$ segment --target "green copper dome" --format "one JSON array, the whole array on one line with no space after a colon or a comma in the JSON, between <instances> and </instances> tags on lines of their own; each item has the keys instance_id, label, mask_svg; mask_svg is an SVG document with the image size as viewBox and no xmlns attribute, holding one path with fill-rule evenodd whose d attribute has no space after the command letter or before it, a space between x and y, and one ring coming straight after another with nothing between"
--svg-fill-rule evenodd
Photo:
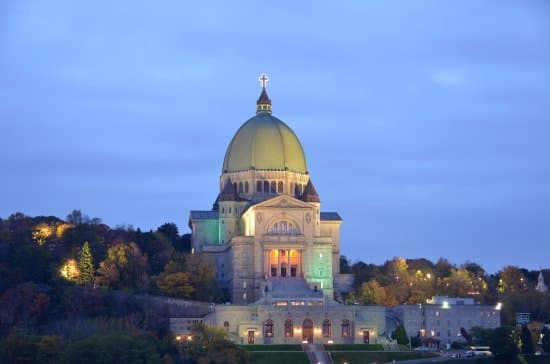
<instances>
[{"instance_id":1,"label":"green copper dome","mask_svg":"<svg viewBox=\"0 0 550 364\"><path fill-rule=\"evenodd\" d=\"M258 114L244 123L237 132L231 141L226 151L222 173L242 171L253 169L262 170L287 170L302 173L307 173L307 168L305 156L302 146L294 132L282 121L271 115L271 109L264 113L259 109Z\"/></svg>"}]
</instances>

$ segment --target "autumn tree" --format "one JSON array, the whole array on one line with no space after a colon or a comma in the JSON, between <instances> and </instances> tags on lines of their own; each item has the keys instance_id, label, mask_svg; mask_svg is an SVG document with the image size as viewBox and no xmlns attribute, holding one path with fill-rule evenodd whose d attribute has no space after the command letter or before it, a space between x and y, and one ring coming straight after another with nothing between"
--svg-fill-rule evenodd
<instances>
[{"instance_id":1,"label":"autumn tree","mask_svg":"<svg viewBox=\"0 0 550 364\"><path fill-rule=\"evenodd\" d=\"M512 294L521 291L523 291L527 288L526 279L525 277L518 267L512 266L507 266L500 272L499 277L499 284L498 288L499 292L507 294Z\"/></svg>"},{"instance_id":2,"label":"autumn tree","mask_svg":"<svg viewBox=\"0 0 550 364\"><path fill-rule=\"evenodd\" d=\"M78 259L78 263L77 265L79 273L79 283L82 285L88 285L93 280L94 272L93 257L87 240L83 245L79 253Z\"/></svg>"},{"instance_id":3,"label":"autumn tree","mask_svg":"<svg viewBox=\"0 0 550 364\"><path fill-rule=\"evenodd\" d=\"M161 276L156 282L157 286L162 293L169 296L176 297L189 298L195 290L191 284L190 273L188 272L177 272L175 273L169 273Z\"/></svg>"},{"instance_id":4,"label":"autumn tree","mask_svg":"<svg viewBox=\"0 0 550 364\"><path fill-rule=\"evenodd\" d=\"M249 363L249 356L247 352L237 346L226 337L226 333L224 329L220 328L206 326L202 324L195 324L191 329L192 339L185 347L183 351L184 359L190 362L195 362L201 364L219 363L232 364L245 364Z\"/></svg>"},{"instance_id":5,"label":"autumn tree","mask_svg":"<svg viewBox=\"0 0 550 364\"><path fill-rule=\"evenodd\" d=\"M185 257L184 271L190 273L190 277L191 283L195 290L193 297L198 300L211 302L219 300L222 295L216 279L216 268L211 258L205 255L198 253L200 254L190 254Z\"/></svg>"},{"instance_id":6,"label":"autumn tree","mask_svg":"<svg viewBox=\"0 0 550 364\"><path fill-rule=\"evenodd\" d=\"M360 289L358 299L357 297L358 302L364 304L379 305L383 305L386 301L386 292L385 288L380 286L378 282L374 279L369 280L369 281L362 284Z\"/></svg>"}]
</instances>

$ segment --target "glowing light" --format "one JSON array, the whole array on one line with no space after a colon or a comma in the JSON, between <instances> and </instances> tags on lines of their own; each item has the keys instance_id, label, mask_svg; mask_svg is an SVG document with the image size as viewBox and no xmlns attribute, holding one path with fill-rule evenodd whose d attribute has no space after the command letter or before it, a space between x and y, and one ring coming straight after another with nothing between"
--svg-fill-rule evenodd
<instances>
[{"instance_id":1,"label":"glowing light","mask_svg":"<svg viewBox=\"0 0 550 364\"><path fill-rule=\"evenodd\" d=\"M499 301L495 307L496 310L501 310L502 308L502 303L500 302Z\"/></svg>"},{"instance_id":2,"label":"glowing light","mask_svg":"<svg viewBox=\"0 0 550 364\"><path fill-rule=\"evenodd\" d=\"M432 279L430 278L432 277L430 273L429 273L426 275L428 279Z\"/></svg>"},{"instance_id":3,"label":"glowing light","mask_svg":"<svg viewBox=\"0 0 550 364\"><path fill-rule=\"evenodd\" d=\"M59 272L60 276L70 281L74 281L78 278L80 273L78 269L76 260L74 259L69 259L63 264L59 270Z\"/></svg>"},{"instance_id":4,"label":"glowing light","mask_svg":"<svg viewBox=\"0 0 550 364\"><path fill-rule=\"evenodd\" d=\"M330 344L334 344L334 342L331 338L330 341L329 339L327 343Z\"/></svg>"},{"instance_id":5,"label":"glowing light","mask_svg":"<svg viewBox=\"0 0 550 364\"><path fill-rule=\"evenodd\" d=\"M444 301L442 305L443 310L444 309L448 309L450 308L449 303L448 301Z\"/></svg>"}]
</instances>

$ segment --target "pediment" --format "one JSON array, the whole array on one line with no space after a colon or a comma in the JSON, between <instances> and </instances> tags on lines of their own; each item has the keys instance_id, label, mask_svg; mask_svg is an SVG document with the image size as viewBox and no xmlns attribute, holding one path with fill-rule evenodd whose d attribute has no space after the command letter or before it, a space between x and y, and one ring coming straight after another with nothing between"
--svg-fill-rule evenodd
<instances>
[{"instance_id":1,"label":"pediment","mask_svg":"<svg viewBox=\"0 0 550 364\"><path fill-rule=\"evenodd\" d=\"M255 205L256 208L260 207L271 208L312 208L312 206L307 203L288 195L280 195L262 202Z\"/></svg>"}]
</instances>

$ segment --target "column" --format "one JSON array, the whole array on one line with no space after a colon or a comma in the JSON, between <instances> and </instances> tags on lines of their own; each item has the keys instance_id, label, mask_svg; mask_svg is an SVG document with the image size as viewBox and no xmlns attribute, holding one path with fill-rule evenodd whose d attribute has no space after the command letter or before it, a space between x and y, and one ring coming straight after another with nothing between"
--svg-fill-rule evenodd
<instances>
[{"instance_id":1,"label":"column","mask_svg":"<svg viewBox=\"0 0 550 364\"><path fill-rule=\"evenodd\" d=\"M282 251L278 250L277 255L278 262L277 269L277 276L280 277L281 277L281 252Z\"/></svg>"}]
</instances>

